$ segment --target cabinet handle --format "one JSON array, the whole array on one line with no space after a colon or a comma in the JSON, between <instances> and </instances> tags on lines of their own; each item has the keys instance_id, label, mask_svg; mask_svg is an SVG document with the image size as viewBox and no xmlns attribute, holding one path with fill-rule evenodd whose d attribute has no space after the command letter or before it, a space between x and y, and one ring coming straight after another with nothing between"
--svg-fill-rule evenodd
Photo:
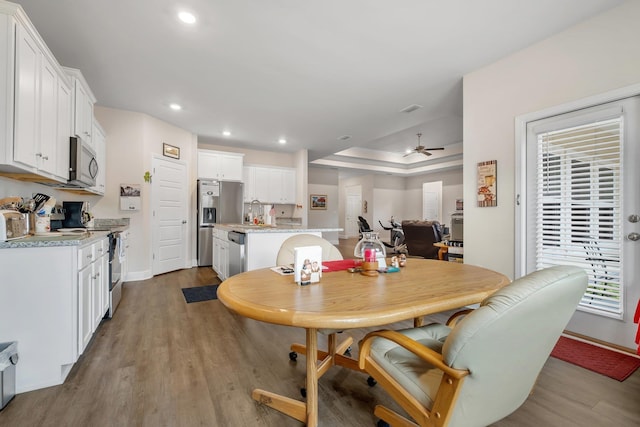
<instances>
[{"instance_id":1,"label":"cabinet handle","mask_svg":"<svg viewBox=\"0 0 640 427\"><path fill-rule=\"evenodd\" d=\"M87 259L92 259L92 255L87 255Z\"/></svg>"}]
</instances>

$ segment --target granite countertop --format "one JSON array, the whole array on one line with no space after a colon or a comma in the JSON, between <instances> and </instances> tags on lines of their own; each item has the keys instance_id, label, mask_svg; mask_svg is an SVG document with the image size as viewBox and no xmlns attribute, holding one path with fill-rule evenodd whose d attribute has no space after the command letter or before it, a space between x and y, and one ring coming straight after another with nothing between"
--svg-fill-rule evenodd
<instances>
[{"instance_id":1,"label":"granite countertop","mask_svg":"<svg viewBox=\"0 0 640 427\"><path fill-rule=\"evenodd\" d=\"M79 235L63 235L54 232L46 235L35 235L19 239L4 242L0 242L0 249L21 248L48 247L71 246L75 246L89 244L107 236L111 232L107 231L88 231Z\"/></svg>"},{"instance_id":2,"label":"granite countertop","mask_svg":"<svg viewBox=\"0 0 640 427\"><path fill-rule=\"evenodd\" d=\"M275 233L308 232L329 232L342 231L342 228L322 228L304 227L300 225L278 225L274 226L264 225L236 224L215 224L213 228L218 228L225 231L233 231L243 233Z\"/></svg>"}]
</instances>

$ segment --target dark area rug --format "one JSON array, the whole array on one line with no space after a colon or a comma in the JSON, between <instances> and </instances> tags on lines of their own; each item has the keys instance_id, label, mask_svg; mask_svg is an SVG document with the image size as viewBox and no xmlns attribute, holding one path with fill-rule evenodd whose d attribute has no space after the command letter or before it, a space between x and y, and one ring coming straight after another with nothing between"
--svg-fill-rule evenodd
<instances>
[{"instance_id":1,"label":"dark area rug","mask_svg":"<svg viewBox=\"0 0 640 427\"><path fill-rule=\"evenodd\" d=\"M210 285L187 288L181 288L187 303L191 303L217 299L217 290L219 285L218 284L214 285Z\"/></svg>"},{"instance_id":2,"label":"dark area rug","mask_svg":"<svg viewBox=\"0 0 640 427\"><path fill-rule=\"evenodd\" d=\"M577 340L564 337L560 337L553 350L551 356L587 369L620 381L624 381L628 377L640 367L640 359L629 355L593 345Z\"/></svg>"}]
</instances>

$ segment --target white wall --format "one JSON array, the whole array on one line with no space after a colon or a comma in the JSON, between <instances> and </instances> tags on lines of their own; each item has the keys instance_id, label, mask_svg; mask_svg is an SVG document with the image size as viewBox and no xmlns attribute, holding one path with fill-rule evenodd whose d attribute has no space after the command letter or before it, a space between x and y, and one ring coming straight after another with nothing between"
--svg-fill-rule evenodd
<instances>
[{"instance_id":1,"label":"white wall","mask_svg":"<svg viewBox=\"0 0 640 427\"><path fill-rule=\"evenodd\" d=\"M324 168L310 167L308 170L308 195L315 194L327 194L327 210L308 210L308 226L311 228L319 227L328 228L339 228L339 208L340 204L338 182L338 174L337 170ZM325 232L322 237L335 244L339 244L339 232Z\"/></svg>"},{"instance_id":2,"label":"white wall","mask_svg":"<svg viewBox=\"0 0 640 427\"><path fill-rule=\"evenodd\" d=\"M640 2L629 1L620 6L464 77L464 133L465 263L475 264L499 271L513 278L515 234L514 226L515 192L514 184L515 164L514 120L516 116L544 109L640 82L640 57L638 53ZM498 173L497 190L498 206L487 208L475 207L476 169L477 162L497 159Z\"/></svg>"},{"instance_id":3,"label":"white wall","mask_svg":"<svg viewBox=\"0 0 640 427\"><path fill-rule=\"evenodd\" d=\"M151 184L145 183L143 177L146 171L151 171L152 155L162 155L163 143L167 143L180 148L180 158L185 161L190 184L187 190L191 203L188 209L187 259L191 260L195 253L195 187L196 183L195 168L190 166L196 164L196 140L194 134L161 121L145 114L96 106L95 116L106 132L107 154L107 177L105 197L98 201L93 209L95 217L104 218L130 217L130 249L127 256L129 273L126 280L139 280L151 277L152 273L151 220ZM141 185L142 208L139 212L121 211L119 207L119 188L122 183Z\"/></svg>"}]
</instances>

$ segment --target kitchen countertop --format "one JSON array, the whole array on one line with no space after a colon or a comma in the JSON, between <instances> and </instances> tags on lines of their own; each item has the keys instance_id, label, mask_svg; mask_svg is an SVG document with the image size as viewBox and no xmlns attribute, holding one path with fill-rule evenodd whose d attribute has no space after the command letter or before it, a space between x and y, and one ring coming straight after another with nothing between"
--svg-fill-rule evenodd
<instances>
[{"instance_id":1,"label":"kitchen countertop","mask_svg":"<svg viewBox=\"0 0 640 427\"><path fill-rule=\"evenodd\" d=\"M47 247L70 246L82 245L90 243L105 237L111 232L109 231L89 231L80 235L60 235L53 233L49 235L35 235L19 239L4 242L0 242L0 249L17 248Z\"/></svg>"},{"instance_id":2,"label":"kitchen countertop","mask_svg":"<svg viewBox=\"0 0 640 427\"><path fill-rule=\"evenodd\" d=\"M278 225L274 226L264 225L236 224L215 224L213 228L218 228L225 231L233 231L243 233L280 233L303 232L333 232L342 231L342 228L322 228L304 227L300 225Z\"/></svg>"}]
</instances>

